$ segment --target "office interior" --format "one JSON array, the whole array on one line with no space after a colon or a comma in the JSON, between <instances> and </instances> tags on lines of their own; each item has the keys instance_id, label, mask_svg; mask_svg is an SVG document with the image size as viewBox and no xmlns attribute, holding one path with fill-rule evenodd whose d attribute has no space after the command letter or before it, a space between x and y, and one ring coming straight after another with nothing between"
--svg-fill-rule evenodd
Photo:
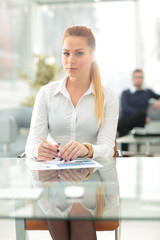
<instances>
[{"instance_id":1,"label":"office interior","mask_svg":"<svg viewBox=\"0 0 160 240\"><path fill-rule=\"evenodd\" d=\"M131 75L133 70L137 68L143 69L145 78L145 86L154 90L155 92L160 93L160 2L159 0L1 0L0 3L0 107L0 116L5 113L13 115L18 114L18 125L13 132L13 139L9 143L3 142L3 136L7 130L3 129L0 134L0 157L15 157L24 151L26 141L28 133L33 102L29 97L36 95L38 88L34 85L36 78L37 69L43 74L38 67L38 63L43 59L46 65L54 67L54 72L52 78L55 81L61 78L64 74L61 63L61 43L64 31L67 27L75 25L84 25L91 28L96 38L97 43L96 58L99 65L103 85L111 87L117 94L120 100L121 93L125 89L131 87ZM160 232L160 222L144 221L122 221L121 226L121 240L131 239L147 239L159 240ZM2 227L0 231L0 238L7 240L14 239L14 220L6 220L0 219L0 223ZM34 232L28 232L28 239L51 239L49 233L36 231ZM150 151L150 155L154 157L160 157L160 152L159 143L151 144ZM114 239L114 233L110 232L98 232L98 239ZM136 144L130 144L130 148L131 152L136 152ZM145 144L142 144L141 149L142 156L145 151ZM50 81L50 75L45 81ZM117 144L117 148L120 149L120 144ZM46 82L40 82L41 86ZM11 231L6 231L6 229L11 229Z\"/></svg>"}]
</instances>

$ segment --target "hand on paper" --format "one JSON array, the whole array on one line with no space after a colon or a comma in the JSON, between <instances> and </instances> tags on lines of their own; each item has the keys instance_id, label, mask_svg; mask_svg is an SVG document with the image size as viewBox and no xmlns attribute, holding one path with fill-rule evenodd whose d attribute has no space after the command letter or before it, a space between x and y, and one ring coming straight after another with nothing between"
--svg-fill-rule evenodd
<instances>
[{"instance_id":1,"label":"hand on paper","mask_svg":"<svg viewBox=\"0 0 160 240\"><path fill-rule=\"evenodd\" d=\"M65 160L73 160L77 158L79 156L83 157L88 154L88 150L83 144L76 141L71 141L65 145L61 150L60 153L61 153L61 157Z\"/></svg>"}]
</instances>

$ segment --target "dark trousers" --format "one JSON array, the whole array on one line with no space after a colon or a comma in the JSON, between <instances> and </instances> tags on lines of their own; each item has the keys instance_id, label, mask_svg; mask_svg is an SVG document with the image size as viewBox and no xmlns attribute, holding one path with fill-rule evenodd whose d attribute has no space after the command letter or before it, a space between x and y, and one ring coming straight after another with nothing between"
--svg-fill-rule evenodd
<instances>
[{"instance_id":1,"label":"dark trousers","mask_svg":"<svg viewBox=\"0 0 160 240\"><path fill-rule=\"evenodd\" d=\"M146 116L146 112L144 111L140 111L127 117L123 117L119 119L118 125L118 129L117 129L119 133L120 138L121 137L126 135L135 127L144 127L145 123ZM122 144L122 150L124 151L128 151L128 144Z\"/></svg>"}]
</instances>

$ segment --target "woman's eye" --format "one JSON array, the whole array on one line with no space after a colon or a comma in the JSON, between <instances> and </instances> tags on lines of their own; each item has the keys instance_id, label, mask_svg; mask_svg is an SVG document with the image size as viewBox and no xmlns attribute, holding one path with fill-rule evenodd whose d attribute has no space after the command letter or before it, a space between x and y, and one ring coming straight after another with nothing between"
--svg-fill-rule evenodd
<instances>
[{"instance_id":1,"label":"woman's eye","mask_svg":"<svg viewBox=\"0 0 160 240\"><path fill-rule=\"evenodd\" d=\"M77 52L76 55L79 56L83 55L83 52Z\"/></svg>"},{"instance_id":2,"label":"woman's eye","mask_svg":"<svg viewBox=\"0 0 160 240\"><path fill-rule=\"evenodd\" d=\"M69 56L69 53L67 52L63 52L63 55L68 56Z\"/></svg>"}]
</instances>

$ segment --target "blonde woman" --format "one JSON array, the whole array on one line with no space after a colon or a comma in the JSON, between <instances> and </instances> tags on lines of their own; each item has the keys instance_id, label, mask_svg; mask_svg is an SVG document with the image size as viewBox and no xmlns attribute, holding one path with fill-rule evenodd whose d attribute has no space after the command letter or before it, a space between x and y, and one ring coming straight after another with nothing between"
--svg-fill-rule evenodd
<instances>
[{"instance_id":1,"label":"blonde woman","mask_svg":"<svg viewBox=\"0 0 160 240\"><path fill-rule=\"evenodd\" d=\"M115 138L116 134L118 117L118 98L110 88L103 89L101 82L98 66L95 59L96 41L91 29L83 26L75 26L65 29L62 45L62 62L66 75L63 79L46 85L41 88L36 98L32 118L31 125L26 147L26 151L27 157L33 157L42 160L52 160L59 154L63 160L68 161L75 159L79 156L93 158L106 157L112 157L114 153ZM77 239L89 240L89 238L81 235L82 236L77 236ZM48 140L49 143L41 142L40 136ZM90 177L91 173L90 169L85 173L86 177ZM73 239L70 237L68 238L63 236L55 239Z\"/></svg>"}]
</instances>

